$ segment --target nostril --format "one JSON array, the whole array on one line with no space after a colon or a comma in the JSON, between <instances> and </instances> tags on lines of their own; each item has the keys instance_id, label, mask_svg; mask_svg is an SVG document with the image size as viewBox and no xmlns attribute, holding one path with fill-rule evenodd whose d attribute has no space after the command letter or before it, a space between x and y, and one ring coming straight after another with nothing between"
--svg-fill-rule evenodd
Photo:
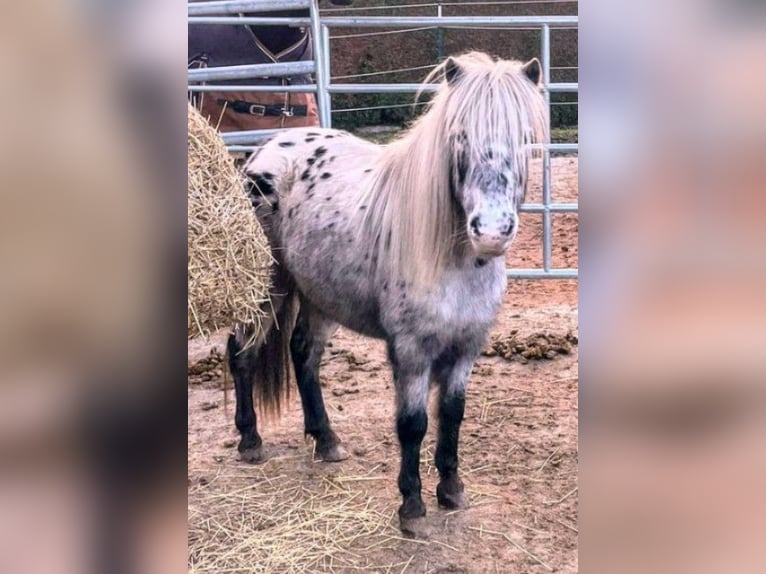
<instances>
[{"instance_id":1,"label":"nostril","mask_svg":"<svg viewBox=\"0 0 766 574\"><path fill-rule=\"evenodd\" d=\"M479 224L480 224L478 215L476 216L471 219L469 224L471 229L473 233L477 236L481 235L480 231L479 230Z\"/></svg>"}]
</instances>

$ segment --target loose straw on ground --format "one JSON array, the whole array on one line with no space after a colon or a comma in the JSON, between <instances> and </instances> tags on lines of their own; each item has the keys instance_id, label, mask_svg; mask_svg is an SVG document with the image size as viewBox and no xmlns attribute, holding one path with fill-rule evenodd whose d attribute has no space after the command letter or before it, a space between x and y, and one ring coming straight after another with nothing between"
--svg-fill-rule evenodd
<instances>
[{"instance_id":1,"label":"loose straw on ground","mask_svg":"<svg viewBox=\"0 0 766 574\"><path fill-rule=\"evenodd\" d=\"M398 533L393 527L391 513L375 510L370 497L359 491L340 489L324 480L325 492L309 490L297 480L284 478L277 484L260 477L243 489L240 482L229 485L225 478L199 488L193 488L189 494L189 571L197 573L242 572L263 572L276 573L325 571L329 568L354 569L366 567L364 550L372 545L385 544Z\"/></svg>"},{"instance_id":2,"label":"loose straw on ground","mask_svg":"<svg viewBox=\"0 0 766 574\"><path fill-rule=\"evenodd\" d=\"M481 528L472 527L468 527L469 530L477 531L481 534L487 534L497 536L503 538L534 561L553 573L555 569L515 541L507 534L500 532L483 528L483 524Z\"/></svg>"}]
</instances>

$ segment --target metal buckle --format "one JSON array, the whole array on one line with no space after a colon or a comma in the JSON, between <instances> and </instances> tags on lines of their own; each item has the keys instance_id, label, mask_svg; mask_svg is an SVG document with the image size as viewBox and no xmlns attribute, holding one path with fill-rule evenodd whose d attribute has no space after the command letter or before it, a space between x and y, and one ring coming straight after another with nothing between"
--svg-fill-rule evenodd
<instances>
[{"instance_id":1,"label":"metal buckle","mask_svg":"<svg viewBox=\"0 0 766 574\"><path fill-rule=\"evenodd\" d=\"M286 116L287 117L293 117L294 115L293 107L291 107L288 109L287 109L283 107L282 110L282 115Z\"/></svg>"},{"instance_id":2,"label":"metal buckle","mask_svg":"<svg viewBox=\"0 0 766 574\"><path fill-rule=\"evenodd\" d=\"M266 109L266 105L256 104L251 104L249 107L249 114L257 116L265 116Z\"/></svg>"}]
</instances>

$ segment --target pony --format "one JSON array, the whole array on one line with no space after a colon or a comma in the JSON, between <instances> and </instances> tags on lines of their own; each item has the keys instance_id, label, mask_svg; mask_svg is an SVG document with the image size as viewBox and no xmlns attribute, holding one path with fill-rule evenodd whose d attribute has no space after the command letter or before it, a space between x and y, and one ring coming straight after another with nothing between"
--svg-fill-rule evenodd
<instances>
[{"instance_id":1,"label":"pony","mask_svg":"<svg viewBox=\"0 0 766 574\"><path fill-rule=\"evenodd\" d=\"M244 461L256 463L266 459L253 405L254 393L263 414L277 414L289 390L288 373L292 362L304 416L304 431L315 440L315 457L333 463L350 456L329 422L319 382L319 367L325 345L339 325L386 342L396 395L396 429L402 457L398 481L402 502L398 512L401 530L408 535L427 536L419 470L420 448L428 425L427 404L430 386L438 388L438 436L434 460L440 477L436 493L440 508L461 509L469 505L458 470L458 444L469 374L486 341L506 288L505 255L517 232L519 207L526 193L529 159L548 137L548 114L541 87L541 67L537 58L525 63L494 59L481 52L448 58L427 76L424 83L439 81L439 88L422 116L398 139L384 148L335 129L295 128L278 134L251 155L244 166L251 200L269 241L275 261L269 326L257 337L250 326L238 325L228 337L227 352L236 394L235 424L242 437L237 450Z\"/></svg>"}]
</instances>

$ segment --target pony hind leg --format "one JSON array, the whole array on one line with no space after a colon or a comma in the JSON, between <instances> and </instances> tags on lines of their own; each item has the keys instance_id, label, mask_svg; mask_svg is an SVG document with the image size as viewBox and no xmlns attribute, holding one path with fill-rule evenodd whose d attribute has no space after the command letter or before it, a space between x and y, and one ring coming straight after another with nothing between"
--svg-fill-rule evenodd
<instances>
[{"instance_id":1,"label":"pony hind leg","mask_svg":"<svg viewBox=\"0 0 766 574\"><path fill-rule=\"evenodd\" d=\"M257 419L254 406L254 386L259 376L262 380L264 368L268 367L270 373L276 373L276 380L285 372L281 361L275 364L272 359L279 354L280 342L274 335L280 323L282 329L287 329L285 322L292 309L290 294L271 295L270 302L266 304L263 322L257 335L253 324L239 324L235 326L227 341L227 352L229 369L234 382L235 392L235 424L241 436L238 451L242 461L255 464L265 462L267 457L262 445L262 440L257 431ZM277 274L273 279L274 286L284 287L286 291L290 291L289 286L284 286L284 279ZM263 407L264 392L261 392L261 406ZM273 322L276 315L278 323ZM265 381L261 380L259 384L263 385Z\"/></svg>"},{"instance_id":2,"label":"pony hind leg","mask_svg":"<svg viewBox=\"0 0 766 574\"><path fill-rule=\"evenodd\" d=\"M435 458L435 462L440 478L437 488L437 499L440 507L448 509L459 509L468 507L468 500L458 470L458 448L460 427L463 419L465 406L465 392L469 375L474 363L474 356L460 356L454 348L446 350L434 363L433 368L434 379L439 384L439 426Z\"/></svg>"},{"instance_id":3,"label":"pony hind leg","mask_svg":"<svg viewBox=\"0 0 766 574\"><path fill-rule=\"evenodd\" d=\"M251 463L258 463L265 462L266 457L262 444L262 440L257 431L257 419L254 407L253 396L253 388L257 349L255 345L246 346L253 334L253 326L238 326L229 336L227 344L227 351L229 367L234 382L236 407L235 416L235 423L241 437L238 447L241 460Z\"/></svg>"},{"instance_id":4,"label":"pony hind leg","mask_svg":"<svg viewBox=\"0 0 766 574\"><path fill-rule=\"evenodd\" d=\"M319 378L319 366L327 342L337 328L337 324L329 320L301 297L300 311L290 340L290 348L304 415L304 428L306 434L312 436L315 441L316 457L326 462L339 462L350 457L331 427L324 403Z\"/></svg>"}]
</instances>

